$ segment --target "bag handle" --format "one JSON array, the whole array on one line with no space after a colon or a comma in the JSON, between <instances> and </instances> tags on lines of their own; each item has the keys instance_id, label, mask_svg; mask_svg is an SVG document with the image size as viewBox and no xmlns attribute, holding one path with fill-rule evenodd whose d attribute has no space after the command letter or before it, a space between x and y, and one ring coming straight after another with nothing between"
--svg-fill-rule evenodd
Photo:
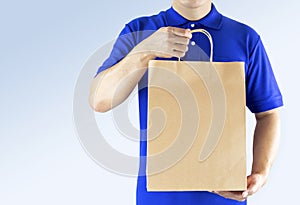
<instances>
[{"instance_id":1,"label":"bag handle","mask_svg":"<svg viewBox=\"0 0 300 205\"><path fill-rule=\"evenodd\" d=\"M208 31L204 29L194 29L196 30L192 30L191 33L202 33L209 39L210 45L210 49L211 47L210 52L210 62L213 62L213 41L212 37ZM178 57L178 61L181 61L180 57L179 59Z\"/></svg>"}]
</instances>

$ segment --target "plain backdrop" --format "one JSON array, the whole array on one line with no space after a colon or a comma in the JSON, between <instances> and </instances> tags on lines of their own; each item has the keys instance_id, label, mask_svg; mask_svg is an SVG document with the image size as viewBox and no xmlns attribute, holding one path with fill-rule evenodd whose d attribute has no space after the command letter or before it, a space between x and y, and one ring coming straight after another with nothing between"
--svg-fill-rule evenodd
<instances>
[{"instance_id":1,"label":"plain backdrop","mask_svg":"<svg viewBox=\"0 0 300 205\"><path fill-rule=\"evenodd\" d=\"M72 108L74 88L80 72L87 59L100 47L113 40L128 21L139 16L155 14L170 7L171 0L119 0L103 1L89 0L81 1L59 0L43 1L34 0L22 1L18 0L6 1L2 0L0 6L0 149L0 204L11 205L54 205L72 204L77 205L115 204L130 205L135 204L136 179L113 174L97 165L84 151L78 139L74 128ZM271 60L276 76L284 97L285 106L282 110L282 141L278 157L271 173L269 181L263 189L249 200L249 204L257 205L272 204L293 204L298 195L300 143L299 134L299 66L298 62L299 56L300 16L299 12L300 5L299 1L260 1L214 0L216 7L222 14L247 24L254 28L261 36ZM122 152L138 156L138 143L126 142L114 127L110 113L105 114L97 114L97 118L102 119L103 131L110 134L106 140ZM254 119L248 112L248 159L251 160L251 136ZM136 101L132 101L130 117L133 124L137 125ZM248 160L248 171L250 165Z\"/></svg>"}]
</instances>

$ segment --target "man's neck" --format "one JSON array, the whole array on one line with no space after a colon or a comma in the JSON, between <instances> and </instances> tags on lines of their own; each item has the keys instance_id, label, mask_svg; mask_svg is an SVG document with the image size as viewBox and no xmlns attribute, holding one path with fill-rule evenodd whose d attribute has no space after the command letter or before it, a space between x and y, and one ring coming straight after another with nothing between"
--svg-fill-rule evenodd
<instances>
[{"instance_id":1,"label":"man's neck","mask_svg":"<svg viewBox=\"0 0 300 205\"><path fill-rule=\"evenodd\" d=\"M172 5L173 9L177 12L182 16L187 19L191 21L194 21L202 19L204 17L210 12L212 5L211 1L206 1L208 2L198 7L186 7L176 1L173 1Z\"/></svg>"}]
</instances>

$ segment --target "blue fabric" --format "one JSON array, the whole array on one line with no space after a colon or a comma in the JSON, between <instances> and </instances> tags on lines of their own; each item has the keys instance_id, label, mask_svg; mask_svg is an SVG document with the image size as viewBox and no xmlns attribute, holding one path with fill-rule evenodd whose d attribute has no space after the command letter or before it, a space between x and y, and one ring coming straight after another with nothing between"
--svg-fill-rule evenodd
<instances>
[{"instance_id":1,"label":"blue fabric","mask_svg":"<svg viewBox=\"0 0 300 205\"><path fill-rule=\"evenodd\" d=\"M250 27L221 15L216 9L213 4L209 15L198 21L190 21L186 19L179 14L172 8L153 16L137 18L126 25L119 36L109 57L98 70L97 74L119 62L139 43L161 27L172 26L182 28L196 29L201 28L205 29L212 35L214 43L214 54L213 58L215 62L227 62L240 61L245 62L246 96L246 103L248 108L254 113L266 111L283 105L281 94L277 84L267 55L259 35ZM140 165L140 176L138 177L137 192L137 205L221 205L237 205L246 204L247 202L239 202L232 200L226 199L215 194L207 192L147 192L146 187L146 179L145 174L146 162L141 160ZM140 155L145 157L147 148L145 139L147 139L146 133L147 127L147 83L147 71L139 83L139 111L141 135L140 148ZM192 40L204 51L197 50L197 46L190 46L189 50L183 60L198 60L207 61L210 54L210 47L209 42L203 34L199 33L194 33Z\"/></svg>"}]
</instances>

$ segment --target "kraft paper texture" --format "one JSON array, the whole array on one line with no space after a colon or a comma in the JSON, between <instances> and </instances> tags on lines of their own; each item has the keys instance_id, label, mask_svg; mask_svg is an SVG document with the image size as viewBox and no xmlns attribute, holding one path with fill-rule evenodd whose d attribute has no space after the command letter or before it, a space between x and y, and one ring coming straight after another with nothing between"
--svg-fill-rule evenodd
<instances>
[{"instance_id":1,"label":"kraft paper texture","mask_svg":"<svg viewBox=\"0 0 300 205\"><path fill-rule=\"evenodd\" d=\"M148 77L148 113L147 166L147 191L198 191L205 190L209 191L240 190L246 190L247 185L246 178L246 142L245 109L245 95L244 62L190 62L162 61L154 60L149 62Z\"/></svg>"}]
</instances>

